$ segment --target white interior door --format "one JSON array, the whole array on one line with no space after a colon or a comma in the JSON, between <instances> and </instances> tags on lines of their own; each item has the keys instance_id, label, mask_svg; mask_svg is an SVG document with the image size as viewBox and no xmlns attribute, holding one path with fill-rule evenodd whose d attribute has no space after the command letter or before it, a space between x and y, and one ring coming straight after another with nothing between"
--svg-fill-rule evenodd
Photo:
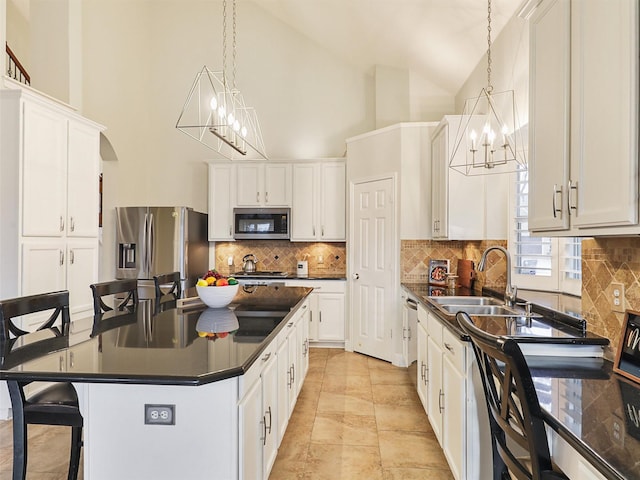
<instances>
[{"instance_id":1,"label":"white interior door","mask_svg":"<svg viewBox=\"0 0 640 480\"><path fill-rule=\"evenodd\" d=\"M354 350L387 361L392 361L393 354L392 327L395 306L394 299L394 278L396 269L393 263L395 219L394 202L394 184L392 178L355 183L351 207L352 245L350 256L352 260L352 302Z\"/></svg>"}]
</instances>

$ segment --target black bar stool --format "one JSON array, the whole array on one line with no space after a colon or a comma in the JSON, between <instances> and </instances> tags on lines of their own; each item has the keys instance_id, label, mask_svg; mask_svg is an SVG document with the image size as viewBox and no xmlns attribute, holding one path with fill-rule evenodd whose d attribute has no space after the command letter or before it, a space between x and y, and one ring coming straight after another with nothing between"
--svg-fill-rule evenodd
<instances>
[{"instance_id":1,"label":"black bar stool","mask_svg":"<svg viewBox=\"0 0 640 480\"><path fill-rule=\"evenodd\" d=\"M462 311L455 315L459 325L471 338L474 352L482 379L492 436L493 462L494 480L514 479L523 480L569 480L553 463L546 434L544 419L530 371L518 343L510 338L491 335L476 327L469 316Z\"/></svg>"},{"instance_id":2,"label":"black bar stool","mask_svg":"<svg viewBox=\"0 0 640 480\"><path fill-rule=\"evenodd\" d=\"M155 294L157 298L170 294L174 294L176 298L180 298L182 292L180 272L174 272L170 273L154 276ZM163 291L161 287L166 285L170 285L169 290Z\"/></svg>"},{"instance_id":3,"label":"black bar stool","mask_svg":"<svg viewBox=\"0 0 640 480\"><path fill-rule=\"evenodd\" d=\"M117 280L98 283L90 285L93 295L94 315L113 310L123 311L126 308L130 308L138 304L138 300L137 279L127 279L125 280ZM108 296L114 296L114 307L109 306L104 302L103 298ZM119 293L123 298L116 297Z\"/></svg>"},{"instance_id":4,"label":"black bar stool","mask_svg":"<svg viewBox=\"0 0 640 480\"><path fill-rule=\"evenodd\" d=\"M68 480L77 480L82 444L83 418L79 409L77 393L70 382L57 382L47 386L32 395L25 393L25 386L33 382L18 380L7 380L12 407L13 425L13 480L22 480L26 479L27 455L27 424L71 426L72 430ZM15 364L27 361L34 349L23 346L13 349L17 338L29 333L17 325L14 320L24 315L40 312L52 311L51 315L37 328L38 331L49 329L52 336L49 341L63 340L68 347L68 336L70 320L69 313L69 295L67 290L0 301L0 345L3 352L3 368L10 368ZM58 319L62 320L60 327L54 326ZM34 358L46 352L38 350Z\"/></svg>"}]
</instances>

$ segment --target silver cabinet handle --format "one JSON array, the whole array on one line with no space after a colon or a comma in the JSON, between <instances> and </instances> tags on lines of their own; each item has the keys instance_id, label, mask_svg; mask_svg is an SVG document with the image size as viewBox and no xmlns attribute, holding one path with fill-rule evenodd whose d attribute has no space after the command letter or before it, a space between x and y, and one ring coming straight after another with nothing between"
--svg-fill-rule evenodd
<instances>
[{"instance_id":1,"label":"silver cabinet handle","mask_svg":"<svg viewBox=\"0 0 640 480\"><path fill-rule=\"evenodd\" d=\"M315 236L316 234L315 227L314 225L312 228L312 236L316 237Z\"/></svg>"},{"instance_id":2,"label":"silver cabinet handle","mask_svg":"<svg viewBox=\"0 0 640 480\"><path fill-rule=\"evenodd\" d=\"M444 393L440 388L439 393L439 411L441 414L444 409L443 403L442 401L444 397Z\"/></svg>"},{"instance_id":3,"label":"silver cabinet handle","mask_svg":"<svg viewBox=\"0 0 640 480\"><path fill-rule=\"evenodd\" d=\"M291 328L293 326L293 322L291 322L287 324L287 328Z\"/></svg>"},{"instance_id":4,"label":"silver cabinet handle","mask_svg":"<svg viewBox=\"0 0 640 480\"><path fill-rule=\"evenodd\" d=\"M59 228L60 232L63 232L64 230L64 219L62 215L61 214L59 224Z\"/></svg>"},{"instance_id":5,"label":"silver cabinet handle","mask_svg":"<svg viewBox=\"0 0 640 480\"><path fill-rule=\"evenodd\" d=\"M574 210L577 216L577 194L578 184L576 181L575 185L571 180L568 183L567 204L568 210L568 214L570 215L573 213L570 211ZM571 199L573 190L575 201L572 206Z\"/></svg>"},{"instance_id":6,"label":"silver cabinet handle","mask_svg":"<svg viewBox=\"0 0 640 480\"><path fill-rule=\"evenodd\" d=\"M263 356L261 360L264 362L265 362L270 358L271 354L271 352L268 353L264 356Z\"/></svg>"},{"instance_id":7,"label":"silver cabinet handle","mask_svg":"<svg viewBox=\"0 0 640 480\"><path fill-rule=\"evenodd\" d=\"M322 224L321 229L321 235L324 239L325 233L324 224L323 226Z\"/></svg>"},{"instance_id":8,"label":"silver cabinet handle","mask_svg":"<svg viewBox=\"0 0 640 480\"><path fill-rule=\"evenodd\" d=\"M64 251L62 250L58 251L60 252L60 264L61 266L64 265Z\"/></svg>"},{"instance_id":9,"label":"silver cabinet handle","mask_svg":"<svg viewBox=\"0 0 640 480\"><path fill-rule=\"evenodd\" d=\"M232 227L230 224L229 229L229 235L231 238L232 234Z\"/></svg>"},{"instance_id":10,"label":"silver cabinet handle","mask_svg":"<svg viewBox=\"0 0 640 480\"><path fill-rule=\"evenodd\" d=\"M74 218L71 215L70 220L70 228L71 232L74 232L75 228Z\"/></svg>"},{"instance_id":11,"label":"silver cabinet handle","mask_svg":"<svg viewBox=\"0 0 640 480\"><path fill-rule=\"evenodd\" d=\"M256 202L259 203L260 196L259 192L256 192Z\"/></svg>"},{"instance_id":12,"label":"silver cabinet handle","mask_svg":"<svg viewBox=\"0 0 640 480\"><path fill-rule=\"evenodd\" d=\"M74 367L74 352L70 352L69 358L70 360L70 367Z\"/></svg>"},{"instance_id":13,"label":"silver cabinet handle","mask_svg":"<svg viewBox=\"0 0 640 480\"><path fill-rule=\"evenodd\" d=\"M558 217L558 213L560 213L560 217L561 219L562 207L558 208L557 205L562 205L562 186L558 187L558 185L554 183L553 188L552 204L553 212L553 217L556 218ZM556 198L559 193L560 197L560 202L556 202Z\"/></svg>"},{"instance_id":14,"label":"silver cabinet handle","mask_svg":"<svg viewBox=\"0 0 640 480\"><path fill-rule=\"evenodd\" d=\"M72 266L73 264L75 259L74 250L70 250L69 261Z\"/></svg>"},{"instance_id":15,"label":"silver cabinet handle","mask_svg":"<svg viewBox=\"0 0 640 480\"><path fill-rule=\"evenodd\" d=\"M267 427L266 424L266 420L265 423L266 429L268 429L268 433L271 434L272 426L272 418L271 407L270 405L265 413L265 415L268 415L269 419L269 423Z\"/></svg>"},{"instance_id":16,"label":"silver cabinet handle","mask_svg":"<svg viewBox=\"0 0 640 480\"><path fill-rule=\"evenodd\" d=\"M60 372L64 371L64 357L61 355L60 354L59 361L59 370Z\"/></svg>"},{"instance_id":17,"label":"silver cabinet handle","mask_svg":"<svg viewBox=\"0 0 640 480\"><path fill-rule=\"evenodd\" d=\"M450 352L454 353L454 351L453 347L449 344L445 342L444 345L446 349Z\"/></svg>"},{"instance_id":18,"label":"silver cabinet handle","mask_svg":"<svg viewBox=\"0 0 640 480\"><path fill-rule=\"evenodd\" d=\"M268 192L269 191L265 192L265 203L268 203L269 201L268 196Z\"/></svg>"}]
</instances>

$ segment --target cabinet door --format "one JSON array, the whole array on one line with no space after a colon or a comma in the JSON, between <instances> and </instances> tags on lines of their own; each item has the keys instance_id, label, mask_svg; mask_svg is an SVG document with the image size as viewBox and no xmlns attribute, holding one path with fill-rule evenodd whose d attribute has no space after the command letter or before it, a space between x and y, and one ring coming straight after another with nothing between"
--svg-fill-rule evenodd
<instances>
[{"instance_id":1,"label":"cabinet door","mask_svg":"<svg viewBox=\"0 0 640 480\"><path fill-rule=\"evenodd\" d=\"M237 202L237 206L259 206L264 202L263 191L263 164L249 164L247 165L238 165L236 170L237 176L236 180Z\"/></svg>"},{"instance_id":2,"label":"cabinet door","mask_svg":"<svg viewBox=\"0 0 640 480\"><path fill-rule=\"evenodd\" d=\"M313 241L318 238L316 229L317 219L316 204L317 206L317 189L316 185L318 164L293 164L292 199L291 222L291 241Z\"/></svg>"},{"instance_id":3,"label":"cabinet door","mask_svg":"<svg viewBox=\"0 0 640 480\"><path fill-rule=\"evenodd\" d=\"M345 337L344 304L344 294L328 294L320 293L318 296L318 341L344 341Z\"/></svg>"},{"instance_id":4,"label":"cabinet door","mask_svg":"<svg viewBox=\"0 0 640 480\"><path fill-rule=\"evenodd\" d=\"M22 245L21 295L25 296L57 291L66 290L66 246L64 240L48 239L21 244ZM38 313L23 318L22 328L29 330L33 327L37 327L48 315L45 311L45 315ZM87 283L86 288L90 289Z\"/></svg>"},{"instance_id":5,"label":"cabinet door","mask_svg":"<svg viewBox=\"0 0 640 480\"><path fill-rule=\"evenodd\" d=\"M99 219L99 131L93 127L71 119L68 128L68 146L67 169L68 178L67 205L67 236L80 237L98 237Z\"/></svg>"},{"instance_id":6,"label":"cabinet door","mask_svg":"<svg viewBox=\"0 0 640 480\"><path fill-rule=\"evenodd\" d=\"M235 169L233 165L229 164L209 164L209 171L208 224L209 238L210 241L223 240L233 240L233 205L232 196L234 192L235 178Z\"/></svg>"},{"instance_id":7,"label":"cabinet door","mask_svg":"<svg viewBox=\"0 0 640 480\"><path fill-rule=\"evenodd\" d=\"M428 415L432 428L440 444L442 444L442 438L443 434L442 429L443 395L444 395L442 381L442 349L439 343L434 342L431 336L428 337L427 358L429 380L427 387L427 393Z\"/></svg>"},{"instance_id":8,"label":"cabinet door","mask_svg":"<svg viewBox=\"0 0 640 480\"><path fill-rule=\"evenodd\" d=\"M277 352L277 366L278 388L277 411L277 432L278 444L282 441L287 427L289 418L290 370L288 347L288 342L286 337L279 346Z\"/></svg>"},{"instance_id":9,"label":"cabinet door","mask_svg":"<svg viewBox=\"0 0 640 480\"><path fill-rule=\"evenodd\" d=\"M264 191L262 195L262 201L264 205L272 207L281 206L291 206L291 164L268 164L264 166Z\"/></svg>"},{"instance_id":10,"label":"cabinet door","mask_svg":"<svg viewBox=\"0 0 640 480\"><path fill-rule=\"evenodd\" d=\"M571 224L581 228L638 224L638 108L638 2L634 0L590 0L586 2L576 1L571 3L571 58L572 62L571 95L573 101L571 115L571 180L577 191L577 200L571 191Z\"/></svg>"},{"instance_id":11,"label":"cabinet door","mask_svg":"<svg viewBox=\"0 0 640 480\"><path fill-rule=\"evenodd\" d=\"M246 480L253 480L262 478L264 427L262 411L262 383L260 377L250 388L238 405L239 435L239 443L238 447L239 455L239 478Z\"/></svg>"},{"instance_id":12,"label":"cabinet door","mask_svg":"<svg viewBox=\"0 0 640 480\"><path fill-rule=\"evenodd\" d=\"M447 230L447 181L446 160L446 153L448 149L448 125L445 124L433 137L431 147L432 169L432 234L433 238L446 238L448 233Z\"/></svg>"},{"instance_id":13,"label":"cabinet door","mask_svg":"<svg viewBox=\"0 0 640 480\"><path fill-rule=\"evenodd\" d=\"M288 410L288 415L290 416L294 409L297 399L297 384L298 376L300 375L298 361L298 353L299 349L297 341L297 327L294 321L289 323L293 325L289 328L288 345L288 353L290 377L288 386L289 390L288 403L289 401Z\"/></svg>"},{"instance_id":14,"label":"cabinet door","mask_svg":"<svg viewBox=\"0 0 640 480\"><path fill-rule=\"evenodd\" d=\"M278 421L277 416L278 412L277 408L278 390L277 363L276 357L271 357L263 368L262 375L262 407L264 439L263 442L263 465L262 478L267 479L277 456L278 443Z\"/></svg>"},{"instance_id":15,"label":"cabinet door","mask_svg":"<svg viewBox=\"0 0 640 480\"><path fill-rule=\"evenodd\" d=\"M70 314L72 320L85 316L93 316L93 299L92 292L89 286L98 281L99 250L97 240L89 239L68 240L67 253L66 265L67 269L66 278L67 278L66 287L69 291L70 299Z\"/></svg>"},{"instance_id":16,"label":"cabinet door","mask_svg":"<svg viewBox=\"0 0 640 480\"><path fill-rule=\"evenodd\" d=\"M443 360L442 377L442 389L444 393L442 400L443 410L441 443L453 475L457 479L465 478L466 437L465 422L466 412L465 407L466 399L465 378L454 366L445 351Z\"/></svg>"},{"instance_id":17,"label":"cabinet door","mask_svg":"<svg viewBox=\"0 0 640 480\"><path fill-rule=\"evenodd\" d=\"M297 394L299 394L303 384L309 365L309 343L308 339L310 311L308 303L307 303L302 306L302 312L298 321L296 329L298 356L297 360L298 368L296 383L296 388Z\"/></svg>"},{"instance_id":18,"label":"cabinet door","mask_svg":"<svg viewBox=\"0 0 640 480\"><path fill-rule=\"evenodd\" d=\"M427 333L422 323L419 321L417 329L418 356L417 373L417 392L426 413L428 410L427 388L429 377L427 349Z\"/></svg>"},{"instance_id":19,"label":"cabinet door","mask_svg":"<svg viewBox=\"0 0 640 480\"><path fill-rule=\"evenodd\" d=\"M569 178L570 133L571 23L570 11L571 7L569 0L547 0L538 8L530 20L530 110L528 174L529 178L529 228L534 231L557 230L565 230L569 228L569 218L564 206L567 201L567 189Z\"/></svg>"},{"instance_id":20,"label":"cabinet door","mask_svg":"<svg viewBox=\"0 0 640 480\"><path fill-rule=\"evenodd\" d=\"M24 131L23 146L24 150L22 180L22 199L23 203L22 232L23 236L63 236L66 227L67 161L67 120L61 114L31 102L24 102Z\"/></svg>"},{"instance_id":21,"label":"cabinet door","mask_svg":"<svg viewBox=\"0 0 640 480\"><path fill-rule=\"evenodd\" d=\"M309 295L309 304L310 308L309 317L309 332L308 337L310 341L318 341L318 327L320 315L319 314L318 299L319 293L314 292Z\"/></svg>"},{"instance_id":22,"label":"cabinet door","mask_svg":"<svg viewBox=\"0 0 640 480\"><path fill-rule=\"evenodd\" d=\"M320 239L326 241L344 241L346 238L346 223L345 219L346 209L346 202L345 163L323 163L321 166L321 191L320 208L321 212L320 225Z\"/></svg>"}]
</instances>

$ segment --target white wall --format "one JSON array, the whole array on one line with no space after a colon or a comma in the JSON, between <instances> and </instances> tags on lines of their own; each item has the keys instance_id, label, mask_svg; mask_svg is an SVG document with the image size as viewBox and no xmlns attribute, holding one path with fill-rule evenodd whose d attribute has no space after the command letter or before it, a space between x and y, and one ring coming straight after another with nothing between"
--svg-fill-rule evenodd
<instances>
[{"instance_id":1,"label":"white wall","mask_svg":"<svg viewBox=\"0 0 640 480\"><path fill-rule=\"evenodd\" d=\"M529 72L529 48L528 21L518 17L512 17L498 37L493 40L491 49L492 57L492 64L491 81L495 93L513 89L515 93L516 104L521 125L528 124ZM487 86L487 58L485 54L457 94L455 100L456 113L462 113L465 99L477 97L483 87Z\"/></svg>"}]
</instances>

